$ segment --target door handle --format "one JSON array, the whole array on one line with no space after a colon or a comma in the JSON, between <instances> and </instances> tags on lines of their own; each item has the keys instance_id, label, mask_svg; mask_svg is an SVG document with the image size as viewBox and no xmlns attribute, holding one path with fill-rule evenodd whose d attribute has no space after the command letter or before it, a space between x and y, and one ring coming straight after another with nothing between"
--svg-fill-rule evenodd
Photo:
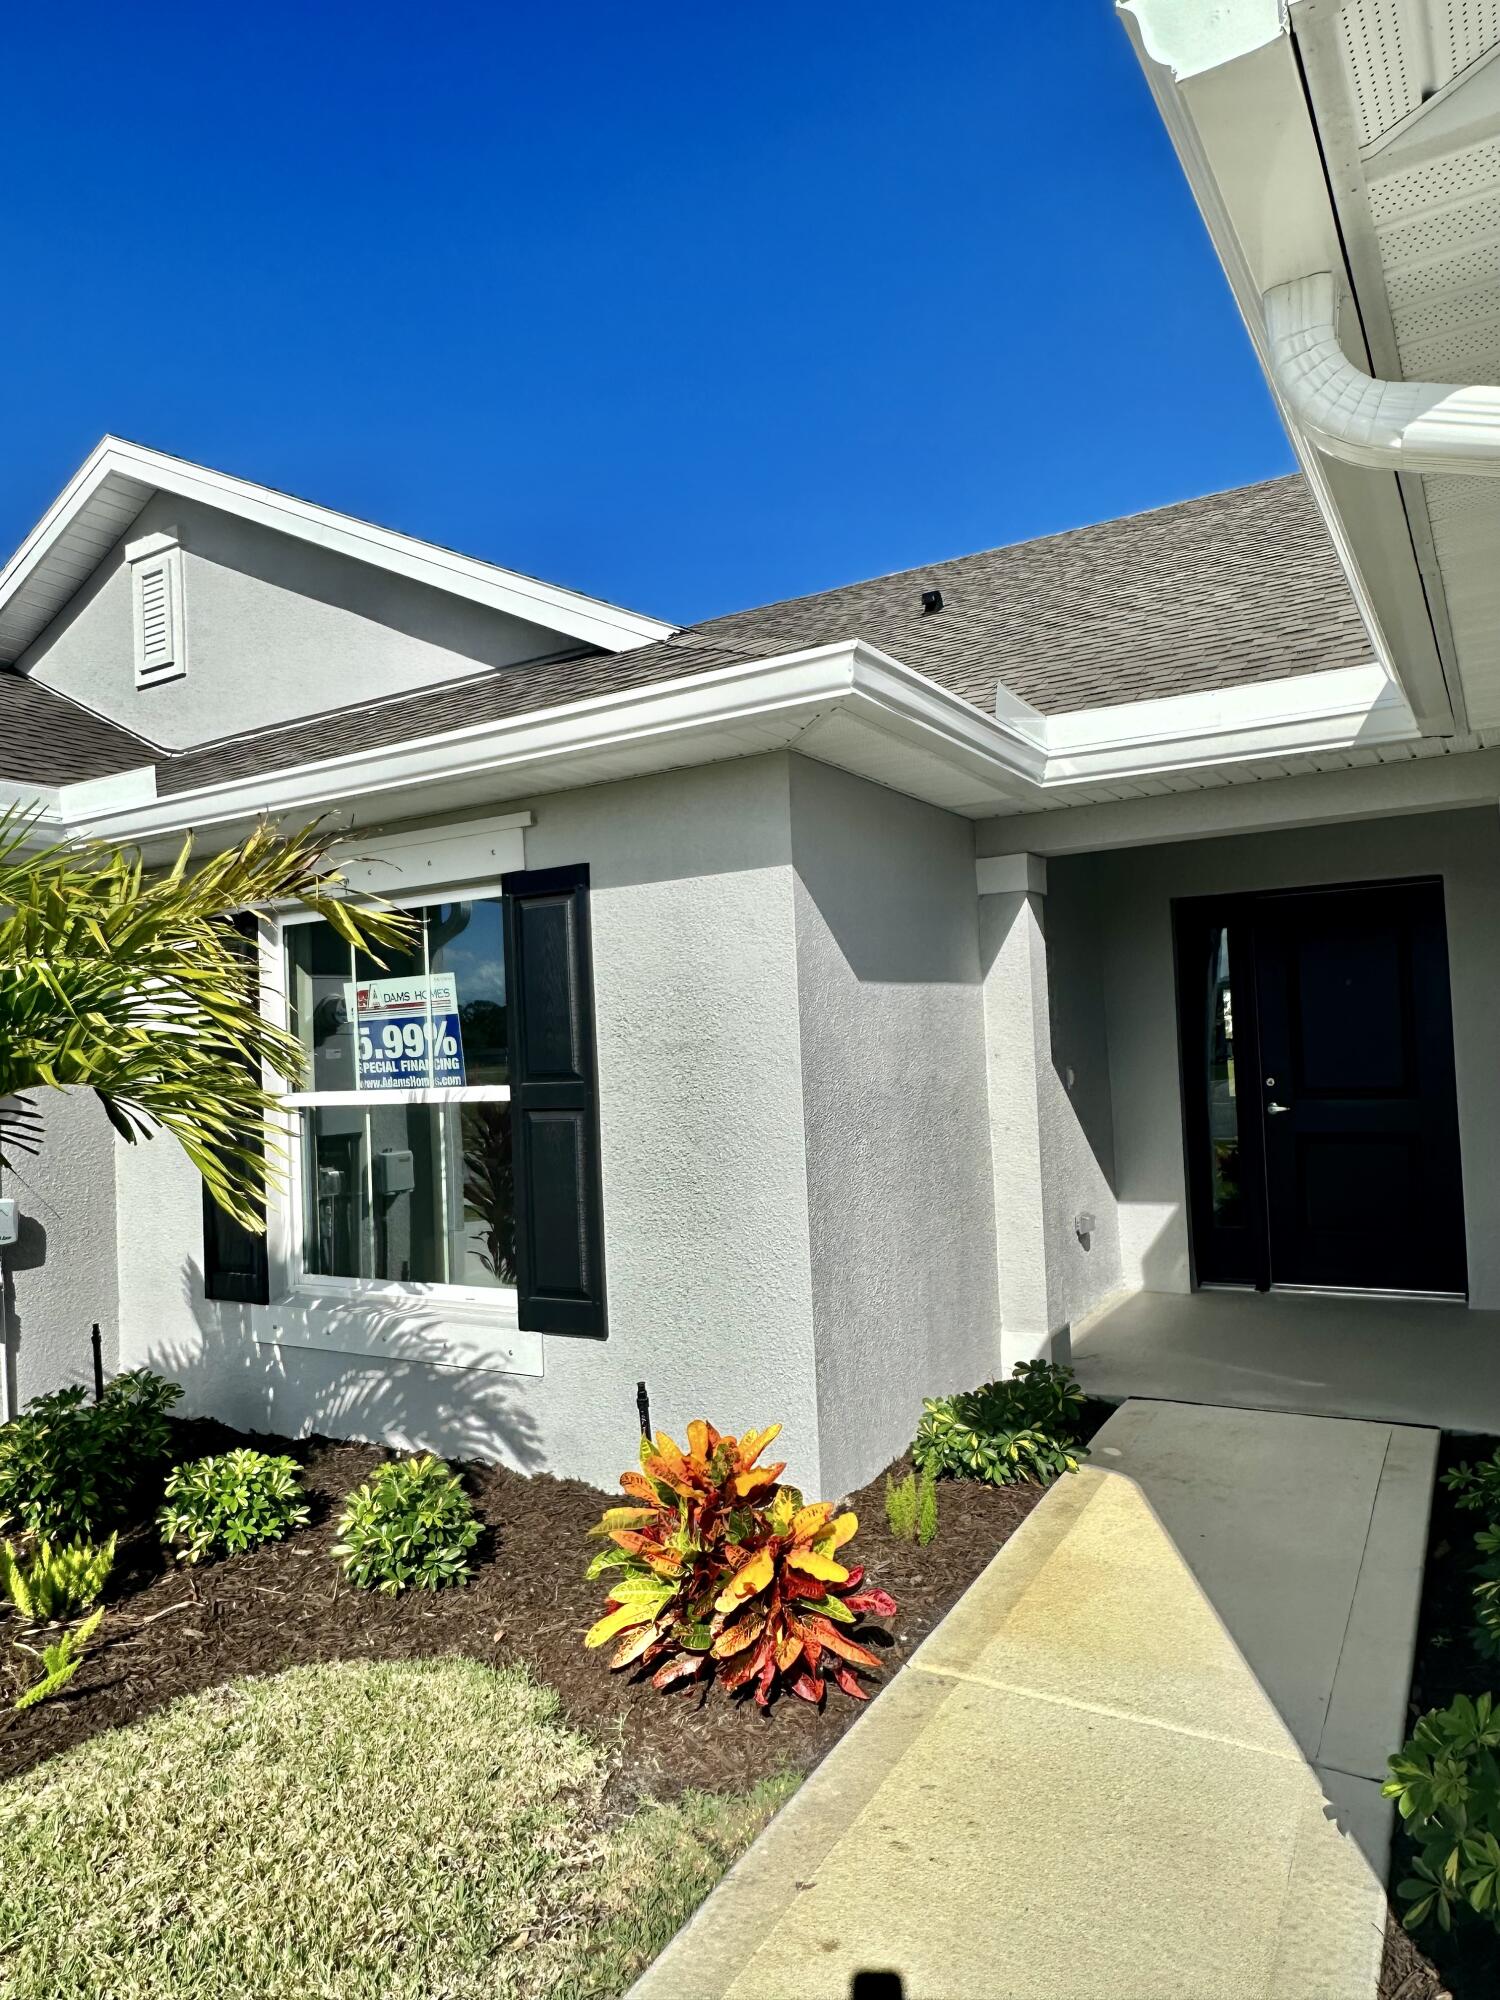
<instances>
[{"instance_id":1,"label":"door handle","mask_svg":"<svg viewBox=\"0 0 1500 2000\"><path fill-rule=\"evenodd\" d=\"M1267 1115L1280 1115L1286 1113L1290 1107L1279 1103L1273 1102L1266 1106Z\"/></svg>"}]
</instances>

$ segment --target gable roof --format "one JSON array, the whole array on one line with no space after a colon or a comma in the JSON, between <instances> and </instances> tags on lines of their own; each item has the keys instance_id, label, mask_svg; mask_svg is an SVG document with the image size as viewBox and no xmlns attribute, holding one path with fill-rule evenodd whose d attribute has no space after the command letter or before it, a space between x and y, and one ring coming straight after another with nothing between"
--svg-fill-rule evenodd
<instances>
[{"instance_id":1,"label":"gable roof","mask_svg":"<svg viewBox=\"0 0 1500 2000\"><path fill-rule=\"evenodd\" d=\"M1320 517L1301 477L1291 475L709 621L652 649L663 658L690 642L730 647L740 660L768 656L853 633L993 714L998 683L1045 714L1283 678L1370 660L1371 645ZM934 587L943 593L942 611L924 615L920 593Z\"/></svg>"},{"instance_id":2,"label":"gable roof","mask_svg":"<svg viewBox=\"0 0 1500 2000\"><path fill-rule=\"evenodd\" d=\"M875 646L991 715L998 683L1045 714L1247 684L1367 663L1372 647L1316 508L1300 476L1291 476L705 621L626 654L507 669L462 683L180 754L157 771L164 793L367 749L855 637ZM942 611L923 613L922 591L942 590Z\"/></svg>"},{"instance_id":3,"label":"gable roof","mask_svg":"<svg viewBox=\"0 0 1500 2000\"><path fill-rule=\"evenodd\" d=\"M875 646L991 717L999 684L1046 715L1282 679L1369 662L1373 650L1319 516L1302 480L1295 475L705 621L648 645L506 667L464 680L165 756L119 731L132 765L155 762L157 791L171 794L403 742L855 638ZM64 714L32 710L48 740L96 774L109 745L79 742L78 709L64 702ZM923 613L923 590L942 591L942 610Z\"/></svg>"},{"instance_id":4,"label":"gable roof","mask_svg":"<svg viewBox=\"0 0 1500 2000\"><path fill-rule=\"evenodd\" d=\"M658 640L672 631L671 624L401 534L292 496L107 435L0 572L0 664L13 663L43 632L157 492L181 496L528 621L572 641L614 652Z\"/></svg>"}]
</instances>

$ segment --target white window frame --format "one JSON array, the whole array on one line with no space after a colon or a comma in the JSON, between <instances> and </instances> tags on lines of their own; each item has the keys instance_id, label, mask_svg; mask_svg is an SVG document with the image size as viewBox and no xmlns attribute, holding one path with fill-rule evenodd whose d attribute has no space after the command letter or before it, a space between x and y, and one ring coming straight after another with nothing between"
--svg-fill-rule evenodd
<instances>
[{"instance_id":1,"label":"white window frame","mask_svg":"<svg viewBox=\"0 0 1500 2000\"><path fill-rule=\"evenodd\" d=\"M254 1336L262 1343L422 1361L427 1366L489 1369L535 1376L543 1374L541 1336L518 1329L518 1294L513 1286L484 1287L330 1276L306 1270L304 1235L304 1141L301 1112L318 1104L441 1104L511 1101L510 1085L435 1086L407 1091L289 1091L286 1078L267 1072L265 1087L278 1097L285 1117L281 1134L286 1174L268 1203L267 1244L272 1306L256 1310ZM343 869L362 889L377 892L398 907L416 909L439 903L502 898L498 874L437 884L429 878L403 882L404 866L385 867L386 854L441 845L454 835L440 831L389 846L380 856ZM284 1030L290 1028L285 951L290 930L322 918L294 905L261 913L258 939L261 1002L264 1018ZM522 867L520 828L531 820L524 813L477 829L491 866Z\"/></svg>"}]
</instances>

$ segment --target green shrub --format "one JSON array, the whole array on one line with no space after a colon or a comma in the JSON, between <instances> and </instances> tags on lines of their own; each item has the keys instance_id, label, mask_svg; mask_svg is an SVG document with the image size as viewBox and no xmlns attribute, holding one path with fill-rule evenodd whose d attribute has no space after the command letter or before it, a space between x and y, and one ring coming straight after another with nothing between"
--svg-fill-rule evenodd
<instances>
[{"instance_id":1,"label":"green shrub","mask_svg":"<svg viewBox=\"0 0 1500 2000\"><path fill-rule=\"evenodd\" d=\"M1383 1795L1395 1799L1407 1831L1419 1849L1411 1876L1399 1882L1397 1893L1407 1905L1403 1922L1412 1931L1434 1916L1442 1930L1451 1930L1454 1914L1468 1907L1500 1931L1500 1762L1500 1718L1493 1713L1493 1697L1487 1693L1474 1700L1460 1694L1447 1708L1423 1715L1402 1751L1389 1760L1390 1777L1383 1786Z\"/></svg>"},{"instance_id":2,"label":"green shrub","mask_svg":"<svg viewBox=\"0 0 1500 2000\"><path fill-rule=\"evenodd\" d=\"M207 1555L239 1553L264 1542L282 1539L289 1529L307 1524L309 1509L304 1503L298 1467L293 1459L244 1448L175 1466L167 1478L164 1505L156 1516L163 1542L177 1550L177 1559L192 1565Z\"/></svg>"},{"instance_id":3,"label":"green shrub","mask_svg":"<svg viewBox=\"0 0 1500 2000\"><path fill-rule=\"evenodd\" d=\"M113 1533L102 1546L79 1541L56 1548L46 1540L38 1542L28 1557L21 1557L9 1541L0 1544L0 1590L27 1623L43 1624L70 1617L89 1609L101 1595L114 1561L116 1537Z\"/></svg>"},{"instance_id":4,"label":"green shrub","mask_svg":"<svg viewBox=\"0 0 1500 2000\"><path fill-rule=\"evenodd\" d=\"M977 1479L999 1486L1033 1478L1047 1484L1064 1472L1074 1471L1085 1452L1077 1440L1078 1414L1083 1398L1071 1370L1039 1359L1018 1364L1009 1380L995 1381L969 1392L925 1401L912 1455L919 1469L933 1475Z\"/></svg>"},{"instance_id":5,"label":"green shrub","mask_svg":"<svg viewBox=\"0 0 1500 2000\"><path fill-rule=\"evenodd\" d=\"M59 1638L37 1649L25 1645L19 1648L40 1660L42 1670L38 1679L24 1691L14 1704L15 1712L22 1712L59 1692L72 1679L84 1657L87 1644L97 1630L104 1615L102 1606L77 1626L62 1633Z\"/></svg>"},{"instance_id":6,"label":"green shrub","mask_svg":"<svg viewBox=\"0 0 1500 2000\"><path fill-rule=\"evenodd\" d=\"M1443 1473L1442 1482L1454 1496L1457 1509L1484 1514L1488 1526L1476 1533L1475 1546L1482 1560L1475 1566L1474 1596L1476 1624L1474 1634L1475 1645L1483 1657L1500 1660L1500 1452L1472 1466L1465 1461Z\"/></svg>"},{"instance_id":7,"label":"green shrub","mask_svg":"<svg viewBox=\"0 0 1500 2000\"><path fill-rule=\"evenodd\" d=\"M1455 1497L1455 1505L1462 1510L1482 1513L1492 1523L1500 1522L1500 1451L1489 1459L1472 1466L1464 1461L1442 1474L1442 1483Z\"/></svg>"},{"instance_id":8,"label":"green shrub","mask_svg":"<svg viewBox=\"0 0 1500 2000\"><path fill-rule=\"evenodd\" d=\"M355 1584L393 1594L414 1585L427 1590L465 1581L471 1572L469 1554L482 1531L458 1477L442 1460L426 1455L387 1463L350 1495L338 1525L340 1539L332 1552Z\"/></svg>"},{"instance_id":9,"label":"green shrub","mask_svg":"<svg viewBox=\"0 0 1500 2000\"><path fill-rule=\"evenodd\" d=\"M96 1404L86 1399L83 1389L69 1388L34 1399L21 1414L0 1429L0 1527L18 1527L37 1537L58 1541L90 1540L127 1518L170 1450L169 1411L182 1394L181 1388L143 1369L116 1377Z\"/></svg>"},{"instance_id":10,"label":"green shrub","mask_svg":"<svg viewBox=\"0 0 1500 2000\"><path fill-rule=\"evenodd\" d=\"M886 1479L885 1505L887 1521L892 1533L897 1539L913 1541L925 1548L935 1537L938 1525L938 1507L935 1472L928 1468L920 1473L910 1472L899 1480Z\"/></svg>"}]
</instances>

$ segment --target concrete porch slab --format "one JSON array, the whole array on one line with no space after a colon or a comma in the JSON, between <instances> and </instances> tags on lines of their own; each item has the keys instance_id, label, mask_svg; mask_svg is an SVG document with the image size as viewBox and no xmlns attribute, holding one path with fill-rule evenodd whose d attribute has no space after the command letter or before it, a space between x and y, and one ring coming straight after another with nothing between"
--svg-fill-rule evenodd
<instances>
[{"instance_id":1,"label":"concrete porch slab","mask_svg":"<svg viewBox=\"0 0 1500 2000\"><path fill-rule=\"evenodd\" d=\"M859 1969L898 1971L907 2000L1054 1994L1061 2000L1154 2000L1154 1996L1352 2000L1375 1994L1384 1932L1388 1811L1375 1778L1401 1734L1437 1438L1381 1425L1130 1403L1098 1433L1091 1463L1052 1492L635 1988L636 2000L691 1994L741 2000L844 1996ZM1327 1745L1351 1768L1318 1768Z\"/></svg>"},{"instance_id":2,"label":"concrete porch slab","mask_svg":"<svg viewBox=\"0 0 1500 2000\"><path fill-rule=\"evenodd\" d=\"M1141 1291L1111 1299L1071 1330L1071 1359L1087 1393L1112 1401L1136 1397L1370 1420L1475 1433L1500 1432L1500 1314L1440 1301L1224 1291L1184 1294Z\"/></svg>"}]
</instances>

